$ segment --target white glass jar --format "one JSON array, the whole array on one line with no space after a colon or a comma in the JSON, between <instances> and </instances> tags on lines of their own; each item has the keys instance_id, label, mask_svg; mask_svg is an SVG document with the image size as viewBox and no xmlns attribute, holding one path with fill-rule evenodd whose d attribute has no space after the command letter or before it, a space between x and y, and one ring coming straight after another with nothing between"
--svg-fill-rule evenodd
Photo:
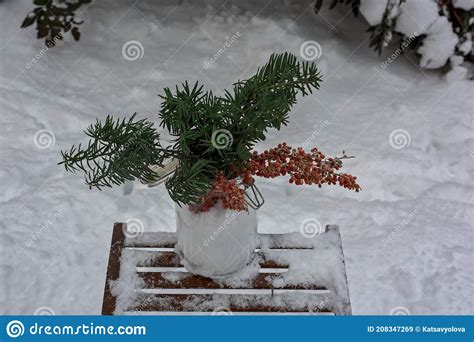
<instances>
[{"instance_id":1,"label":"white glass jar","mask_svg":"<svg viewBox=\"0 0 474 342\"><path fill-rule=\"evenodd\" d=\"M196 274L209 277L224 277L242 269L252 261L258 241L257 230L258 223L256 211L250 207L247 211L237 211L224 209L219 203L207 212L197 213L190 210L188 206L176 207L177 233L178 241L175 248L176 253L180 256L187 271Z\"/></svg>"}]
</instances>

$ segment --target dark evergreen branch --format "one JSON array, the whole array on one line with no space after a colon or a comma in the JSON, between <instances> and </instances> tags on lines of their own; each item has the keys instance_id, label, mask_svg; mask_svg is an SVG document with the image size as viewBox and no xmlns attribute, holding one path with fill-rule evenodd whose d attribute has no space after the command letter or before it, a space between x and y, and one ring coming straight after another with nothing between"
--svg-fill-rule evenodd
<instances>
[{"instance_id":1,"label":"dark evergreen branch","mask_svg":"<svg viewBox=\"0 0 474 342\"><path fill-rule=\"evenodd\" d=\"M135 113L130 119L116 120L109 115L102 124L99 120L85 131L90 140L85 148L80 143L77 147L73 145L69 151L61 152L64 160L59 164L64 164L67 171L75 172L79 170L85 172L86 183L91 187L101 188L105 186L119 185L135 179L145 182L152 182L156 180L156 174L148 167L152 165L162 165L164 159L174 156L173 150L160 147L159 135L153 127L153 123L144 119L135 121Z\"/></svg>"},{"instance_id":2,"label":"dark evergreen branch","mask_svg":"<svg viewBox=\"0 0 474 342\"><path fill-rule=\"evenodd\" d=\"M288 123L288 114L294 104L298 95L306 96L319 88L320 76L314 63L301 62L292 54L286 53L272 55L267 63L248 79L236 82L231 91L225 91L223 96L216 96L197 83L192 86L186 82L172 92L168 87L163 90L160 114L161 126L169 131L174 138L171 146L165 149L159 143L159 137L150 122L144 120L134 121L134 116L129 120L115 120L109 116L104 123L98 121L85 132L91 140L86 148L73 146L69 152L63 154L63 163L68 171L82 170L86 175L86 181L89 186L99 188L123 183L128 180L139 179L147 183L153 182L157 176L150 170L149 165L162 165L165 158L172 157L179 161L178 169L165 183L171 198L178 204L190 204L207 193L218 171L223 172L231 178L236 168L249 159L251 151L255 143L264 139L268 129L279 129ZM229 142L224 146L217 146L214 135L217 131L224 131Z\"/></svg>"}]
</instances>

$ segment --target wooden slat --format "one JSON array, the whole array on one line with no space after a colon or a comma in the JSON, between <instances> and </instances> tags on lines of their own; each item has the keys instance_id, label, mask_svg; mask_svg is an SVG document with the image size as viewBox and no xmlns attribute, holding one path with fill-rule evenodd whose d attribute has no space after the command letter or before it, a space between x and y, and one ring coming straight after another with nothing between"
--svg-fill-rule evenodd
<instances>
[{"instance_id":1,"label":"wooden slat","mask_svg":"<svg viewBox=\"0 0 474 342\"><path fill-rule=\"evenodd\" d=\"M154 256L145 262L141 262L137 264L137 267L181 267L182 265L178 256L173 252L161 252L157 253L149 252L147 253L153 253ZM265 268L288 268L288 264L280 264L275 261L271 260L262 260L260 263L260 267Z\"/></svg>"},{"instance_id":2,"label":"wooden slat","mask_svg":"<svg viewBox=\"0 0 474 342\"><path fill-rule=\"evenodd\" d=\"M330 291L325 289L295 289L289 288L273 289L251 288L220 288L216 289L210 288L153 288L151 289L145 289L137 290L141 293L153 294L168 295L226 295L236 296L251 295L268 297L272 297L282 295L302 295L300 294L317 295L330 294Z\"/></svg>"},{"instance_id":3,"label":"wooden slat","mask_svg":"<svg viewBox=\"0 0 474 342\"><path fill-rule=\"evenodd\" d=\"M268 316L279 316L277 315L286 316L335 316L335 313L331 311L320 312L315 312L309 311L305 312L295 311L279 311L273 312L251 311L247 311L243 310L237 312L233 311L230 313L222 313L210 311L184 311L186 310L178 311L130 311L124 312L124 315L145 316L149 315L158 316L197 316L222 315L245 316L259 316L263 315Z\"/></svg>"},{"instance_id":4,"label":"wooden slat","mask_svg":"<svg viewBox=\"0 0 474 342\"><path fill-rule=\"evenodd\" d=\"M153 257L144 262L139 262L136 267L178 267L182 266L179 256L173 252L159 252L161 253L147 252L152 253Z\"/></svg>"},{"instance_id":5,"label":"wooden slat","mask_svg":"<svg viewBox=\"0 0 474 342\"><path fill-rule=\"evenodd\" d=\"M178 281L171 281L163 277L162 273L146 272L137 272L138 276L143 280L145 289L160 288L170 289L174 288L191 289L235 289L240 287L229 286L219 283L209 278L197 275L190 275ZM275 289L270 280L276 276L263 273L260 273L255 275L249 288L256 289ZM286 289L300 289L323 290L326 288L315 284L310 285L295 285L283 287Z\"/></svg>"},{"instance_id":6,"label":"wooden slat","mask_svg":"<svg viewBox=\"0 0 474 342\"><path fill-rule=\"evenodd\" d=\"M134 238L127 238L125 244L126 247L133 247L156 248L174 248L177 241L175 233L159 232L145 232Z\"/></svg>"},{"instance_id":7,"label":"wooden slat","mask_svg":"<svg viewBox=\"0 0 474 342\"><path fill-rule=\"evenodd\" d=\"M213 313L216 308L208 307L204 310L200 305L195 305L195 303L212 303L213 295L168 295L142 294L137 300L136 304L128 308L126 311L170 311L181 312L185 311L190 312L204 312ZM232 312L240 312L287 313L309 313L313 312L330 313L331 309L327 307L313 307L308 303L302 306L290 308L276 304L270 305L254 305L242 306L232 303L232 298L229 299L230 306L226 308ZM255 297L247 296L246 299L250 298L249 303L258 299Z\"/></svg>"},{"instance_id":8,"label":"wooden slat","mask_svg":"<svg viewBox=\"0 0 474 342\"><path fill-rule=\"evenodd\" d=\"M137 272L150 272L169 273L167 274L174 273L180 273L185 274L189 273L186 268L181 266L182 267L136 267ZM275 268L260 267L258 271L260 273L273 274L282 273L286 273L288 272L288 268L281 267Z\"/></svg>"},{"instance_id":9,"label":"wooden slat","mask_svg":"<svg viewBox=\"0 0 474 342\"><path fill-rule=\"evenodd\" d=\"M112 235L111 245L108 263L104 293L102 311L102 315L113 315L116 307L116 303L117 299L111 292L110 283L118 279L120 274L120 263L122 252L123 251L125 238L124 231L126 227L125 223L115 223Z\"/></svg>"},{"instance_id":10,"label":"wooden slat","mask_svg":"<svg viewBox=\"0 0 474 342\"><path fill-rule=\"evenodd\" d=\"M347 315L352 315L352 308L348 283L347 276L344 253L339 228L338 226L328 226L327 228L332 229L330 230L335 230L339 239L339 241L341 241L340 245L339 250L341 257L341 261L344 267L342 269L342 274L343 278L345 281L345 290L341 290L345 292L340 294L342 303L341 308L342 306L342 314Z\"/></svg>"},{"instance_id":11,"label":"wooden slat","mask_svg":"<svg viewBox=\"0 0 474 342\"><path fill-rule=\"evenodd\" d=\"M174 248L177 241L175 233L159 232L145 232L134 238L126 238L125 247L150 248ZM307 241L301 240L295 241L293 240L287 241L288 234L259 234L260 238L266 247L270 249L313 249L314 247L309 240ZM331 228L329 225L326 230Z\"/></svg>"}]
</instances>

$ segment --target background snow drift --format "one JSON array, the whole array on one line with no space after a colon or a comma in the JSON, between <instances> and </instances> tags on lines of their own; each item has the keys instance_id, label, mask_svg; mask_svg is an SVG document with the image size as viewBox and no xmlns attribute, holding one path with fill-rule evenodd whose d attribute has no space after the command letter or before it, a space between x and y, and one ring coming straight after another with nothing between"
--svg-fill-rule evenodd
<instances>
[{"instance_id":1,"label":"background snow drift","mask_svg":"<svg viewBox=\"0 0 474 342\"><path fill-rule=\"evenodd\" d=\"M88 190L80 176L69 174L56 164L60 159L60 150L85 140L82 130L96 119L107 115L128 116L134 113L158 122L159 97L162 89L182 82L199 80L219 94L234 81L248 77L274 52L289 51L299 55L301 44L309 40L319 42L321 55L316 61L323 74L322 88L312 96L301 99L291 112L291 124L279 132L270 132L268 140L258 146L259 151L284 141L296 146L316 146L328 155L340 154L344 150L358 158L346 161L346 171L358 176L364 191L358 194L335 188L296 187L283 180L258 180L266 201L260 212L259 230L266 232L297 232L305 219L316 219L323 224L338 224L341 229L354 314L387 314L396 307L403 307L412 314L473 314L473 166L473 83L468 81L448 82L437 73L420 70L413 55L402 55L384 69L380 65L392 54L390 49L380 58L367 47L366 24L354 18L347 7L315 16L311 1L202 1L198 3L189 1L101 0L84 9L81 41L76 43L69 37L57 47L47 51L32 29L22 30L18 27L32 5L30 0L0 2L1 39L0 192L1 211L0 230L0 314L31 314L45 306L57 314L96 314L100 313L113 222L136 219L147 230L174 230L174 205L163 188L137 189L125 197L121 188L98 191ZM121 52L125 43L136 40L143 48L137 60L127 60ZM223 54L217 53L230 41Z\"/></svg>"}]
</instances>

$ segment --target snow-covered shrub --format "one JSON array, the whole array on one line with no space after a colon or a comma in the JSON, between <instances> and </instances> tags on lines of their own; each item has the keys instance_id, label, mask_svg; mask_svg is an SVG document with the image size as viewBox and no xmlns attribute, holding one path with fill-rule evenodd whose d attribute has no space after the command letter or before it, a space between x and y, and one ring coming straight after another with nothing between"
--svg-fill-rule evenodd
<instances>
[{"instance_id":1,"label":"snow-covered shrub","mask_svg":"<svg viewBox=\"0 0 474 342\"><path fill-rule=\"evenodd\" d=\"M437 69L447 66L459 76L467 76L467 66L471 67L474 58L472 46L472 30L474 22L474 0L339 0L333 0L330 6L332 8L339 4L350 5L355 16L362 15L370 26L368 31L371 32L369 46L374 48L379 54L392 42L397 35L401 38L399 51L403 52L404 48L408 46L413 49L419 57L419 65L424 68L431 69ZM323 5L323 0L316 0L315 7L317 13Z\"/></svg>"}]
</instances>

